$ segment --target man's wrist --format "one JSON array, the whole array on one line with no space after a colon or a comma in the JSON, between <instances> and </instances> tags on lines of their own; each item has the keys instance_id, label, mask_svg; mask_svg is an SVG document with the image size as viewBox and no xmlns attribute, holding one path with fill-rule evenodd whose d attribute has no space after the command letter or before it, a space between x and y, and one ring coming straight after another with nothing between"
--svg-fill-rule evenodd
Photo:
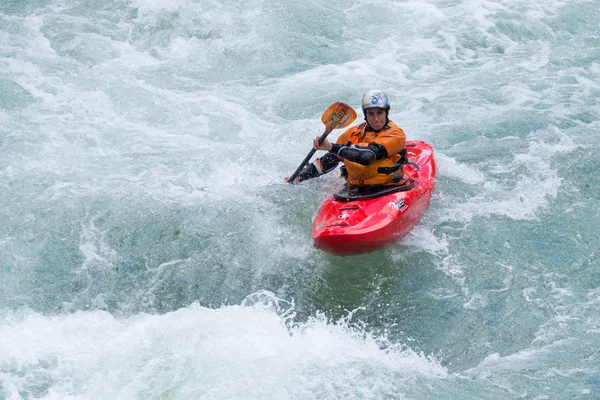
<instances>
[{"instance_id":1,"label":"man's wrist","mask_svg":"<svg viewBox=\"0 0 600 400\"><path fill-rule=\"evenodd\" d=\"M332 146L330 150L328 151L330 152L337 155L339 152L344 146L336 143L337 144L332 144Z\"/></svg>"}]
</instances>

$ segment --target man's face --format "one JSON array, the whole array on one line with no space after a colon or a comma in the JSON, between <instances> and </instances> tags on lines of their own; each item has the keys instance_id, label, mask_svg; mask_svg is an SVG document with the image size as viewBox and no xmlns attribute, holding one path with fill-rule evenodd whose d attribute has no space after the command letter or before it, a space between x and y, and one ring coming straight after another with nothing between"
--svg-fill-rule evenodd
<instances>
[{"instance_id":1,"label":"man's face","mask_svg":"<svg viewBox=\"0 0 600 400\"><path fill-rule=\"evenodd\" d=\"M368 124L375 130L377 131L381 129L385 126L386 120L386 110L379 108L371 108L366 110L366 116Z\"/></svg>"}]
</instances>

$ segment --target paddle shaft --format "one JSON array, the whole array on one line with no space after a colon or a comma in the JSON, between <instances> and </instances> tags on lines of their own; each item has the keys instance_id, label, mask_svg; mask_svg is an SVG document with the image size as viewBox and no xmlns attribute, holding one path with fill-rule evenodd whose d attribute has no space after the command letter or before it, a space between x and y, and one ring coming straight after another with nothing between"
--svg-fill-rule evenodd
<instances>
[{"instance_id":1,"label":"paddle shaft","mask_svg":"<svg viewBox=\"0 0 600 400\"><path fill-rule=\"evenodd\" d=\"M288 183L294 184L294 181L313 155L315 154L316 150L313 148L308 154L297 169L288 180ZM320 144L323 142L328 135L333 129L329 127L328 127L319 139L318 142Z\"/></svg>"}]
</instances>

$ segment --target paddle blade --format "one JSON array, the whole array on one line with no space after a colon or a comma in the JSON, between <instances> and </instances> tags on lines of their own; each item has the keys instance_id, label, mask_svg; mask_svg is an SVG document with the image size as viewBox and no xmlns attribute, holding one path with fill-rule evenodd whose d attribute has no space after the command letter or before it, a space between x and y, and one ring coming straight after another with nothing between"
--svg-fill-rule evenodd
<instances>
[{"instance_id":1,"label":"paddle blade","mask_svg":"<svg viewBox=\"0 0 600 400\"><path fill-rule=\"evenodd\" d=\"M322 121L330 131L334 129L343 128L348 126L356 119L357 115L355 111L348 105L344 103L340 102L336 102L329 107L323 114L321 119Z\"/></svg>"}]
</instances>

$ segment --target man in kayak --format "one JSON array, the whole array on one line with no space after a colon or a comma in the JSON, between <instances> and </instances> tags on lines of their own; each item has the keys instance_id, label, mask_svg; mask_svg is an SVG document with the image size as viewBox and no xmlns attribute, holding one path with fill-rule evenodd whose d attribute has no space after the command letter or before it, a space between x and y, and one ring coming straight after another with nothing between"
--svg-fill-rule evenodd
<instances>
[{"instance_id":1,"label":"man in kayak","mask_svg":"<svg viewBox=\"0 0 600 400\"><path fill-rule=\"evenodd\" d=\"M313 142L314 149L328 151L328 153L306 166L298 175L294 183L317 177L335 169L341 160L345 164L340 168L350 190L356 189L362 194L370 194L391 186L403 185L407 182L403 176L402 164L404 160L406 139L404 131L389 119L389 113L390 107L387 95L382 90L371 90L363 95L362 106L365 122L346 130L338 139L334 145L326 139L319 145L319 136ZM286 176L285 181L290 179Z\"/></svg>"}]
</instances>

